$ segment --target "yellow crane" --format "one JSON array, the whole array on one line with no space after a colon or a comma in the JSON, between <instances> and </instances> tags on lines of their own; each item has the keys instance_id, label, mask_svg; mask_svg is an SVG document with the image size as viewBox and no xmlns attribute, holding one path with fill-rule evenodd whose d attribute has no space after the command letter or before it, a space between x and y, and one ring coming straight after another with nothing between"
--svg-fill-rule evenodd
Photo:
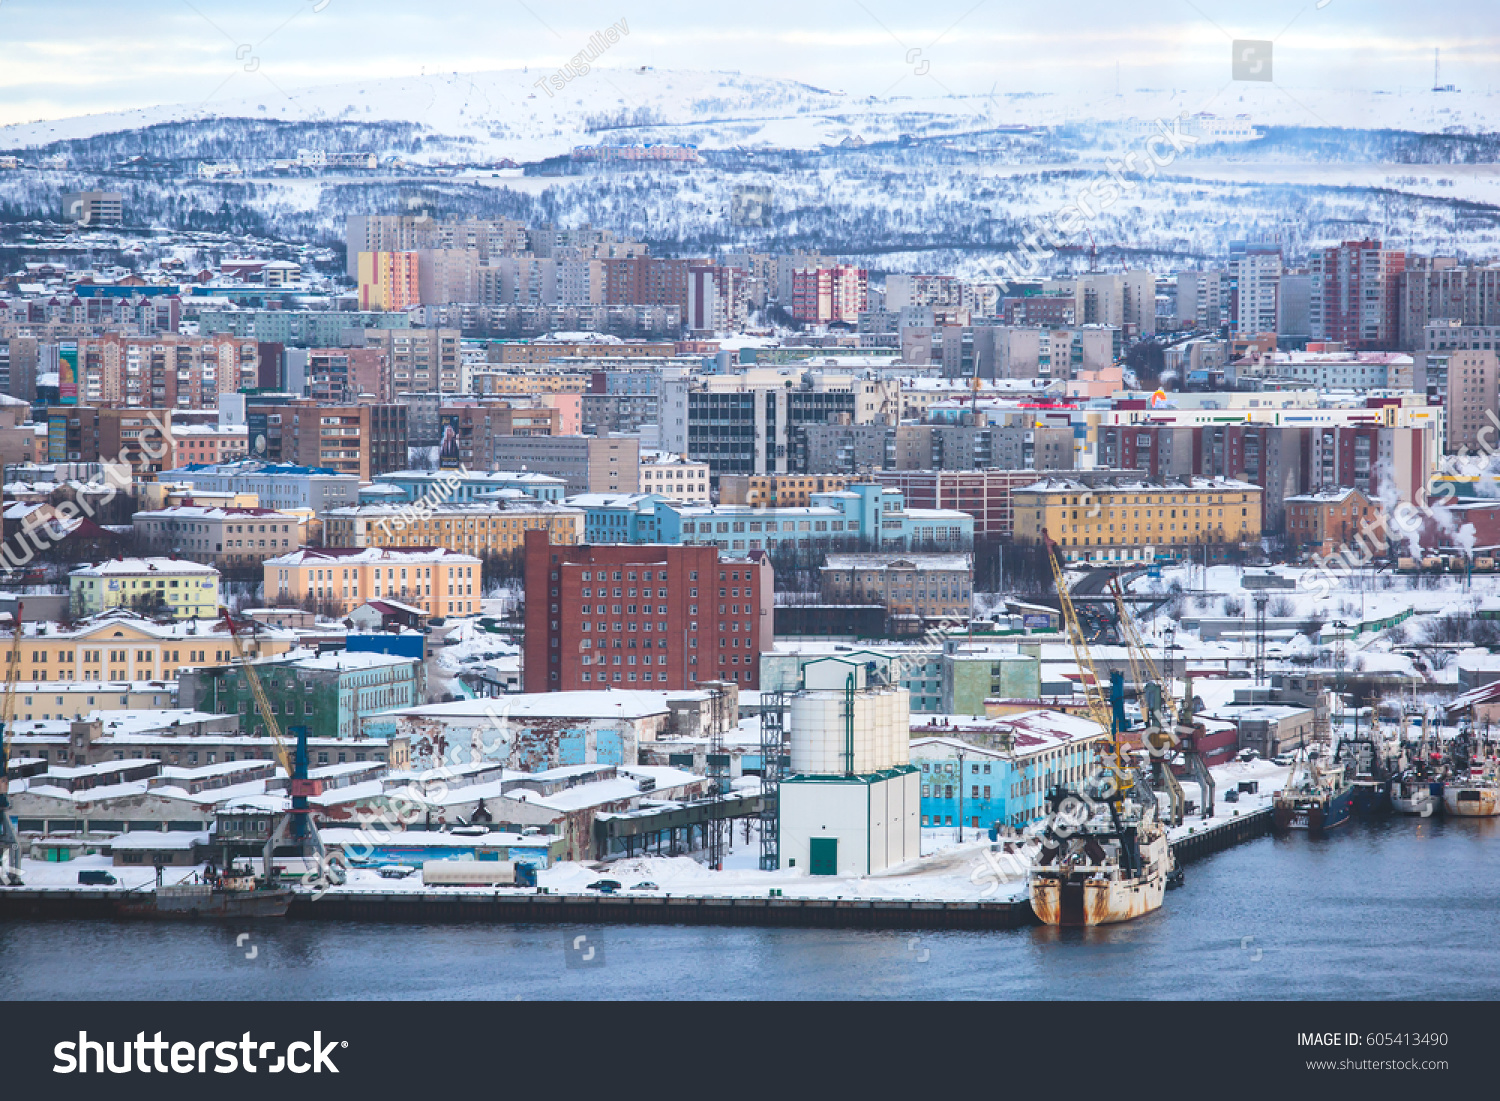
<instances>
[{"instance_id":1,"label":"yellow crane","mask_svg":"<svg viewBox=\"0 0 1500 1101\"><path fill-rule=\"evenodd\" d=\"M0 705L0 770L0 877L6 885L21 885L21 845L10 814L8 769L21 661L22 619L22 604L18 600L13 626L13 635L7 658L3 701Z\"/></svg>"},{"instance_id":2,"label":"yellow crane","mask_svg":"<svg viewBox=\"0 0 1500 1101\"><path fill-rule=\"evenodd\" d=\"M1137 629L1134 616L1128 613L1123 596L1123 591L1117 576L1110 585L1115 602L1120 636L1126 648L1136 686L1143 725L1142 740L1152 752L1154 779L1168 792L1174 826L1182 823L1185 801L1181 786L1169 765L1170 748L1178 740L1172 728L1174 720L1173 686L1163 679L1147 645ZM1152 699L1151 684L1156 684L1160 699Z\"/></svg>"},{"instance_id":3,"label":"yellow crane","mask_svg":"<svg viewBox=\"0 0 1500 1101\"><path fill-rule=\"evenodd\" d=\"M321 782L309 779L305 737L299 738L295 759L289 752L280 725L255 668L248 658L233 617L227 608L220 607L220 615L228 631L239 668L244 673L259 713L272 740L275 756L289 778L292 800L292 811L281 815L268 837L263 853L263 871L267 880L271 880L273 856L278 843L294 838L300 841L305 857L310 849L321 870L325 870L336 883L342 881L337 864L330 861L312 814L307 798L321 793Z\"/></svg>"},{"instance_id":4,"label":"yellow crane","mask_svg":"<svg viewBox=\"0 0 1500 1101\"><path fill-rule=\"evenodd\" d=\"M1093 662L1087 639L1084 634L1075 609L1056 545L1045 530L1042 534L1061 607L1064 624L1085 691L1085 697L1090 717L1111 735L1117 797L1132 783L1125 766L1120 743L1114 731L1114 719L1111 707Z\"/></svg>"}]
</instances>

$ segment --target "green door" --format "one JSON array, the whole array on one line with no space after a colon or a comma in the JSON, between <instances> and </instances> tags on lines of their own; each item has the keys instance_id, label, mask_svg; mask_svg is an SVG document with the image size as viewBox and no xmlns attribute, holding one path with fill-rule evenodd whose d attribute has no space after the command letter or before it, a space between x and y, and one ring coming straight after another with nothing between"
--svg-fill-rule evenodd
<instances>
[{"instance_id":1,"label":"green door","mask_svg":"<svg viewBox=\"0 0 1500 1101\"><path fill-rule=\"evenodd\" d=\"M837 838L810 838L810 875L826 875L831 876L837 874Z\"/></svg>"}]
</instances>

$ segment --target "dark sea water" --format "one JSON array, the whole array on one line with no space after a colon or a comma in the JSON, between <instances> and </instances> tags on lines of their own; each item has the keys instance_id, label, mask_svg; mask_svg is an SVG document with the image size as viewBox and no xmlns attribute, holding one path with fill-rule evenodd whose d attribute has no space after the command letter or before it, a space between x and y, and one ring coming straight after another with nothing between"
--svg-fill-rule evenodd
<instances>
[{"instance_id":1,"label":"dark sea water","mask_svg":"<svg viewBox=\"0 0 1500 1101\"><path fill-rule=\"evenodd\" d=\"M1479 999L1500 996L1493 940L1500 917L1500 821L1395 819L1353 825L1324 840L1266 837L1187 866L1186 886L1168 894L1163 910L1135 922L1096 930L913 933L716 927L430 925L294 922L228 926L101 922L0 922L0 970L12 999L958 999ZM591 945L596 950L590 965L576 966Z\"/></svg>"}]
</instances>

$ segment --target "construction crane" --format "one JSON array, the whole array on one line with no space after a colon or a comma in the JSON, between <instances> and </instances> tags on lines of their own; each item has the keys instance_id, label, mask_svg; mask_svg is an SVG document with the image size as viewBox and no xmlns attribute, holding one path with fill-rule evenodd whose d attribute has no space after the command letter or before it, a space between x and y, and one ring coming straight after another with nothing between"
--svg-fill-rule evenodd
<instances>
[{"instance_id":1,"label":"construction crane","mask_svg":"<svg viewBox=\"0 0 1500 1101\"><path fill-rule=\"evenodd\" d=\"M18 600L13 625L13 637L7 660L3 701L0 705L0 759L0 881L12 886L21 886L21 846L10 812L8 771L20 667L20 649L22 637L22 604Z\"/></svg>"},{"instance_id":2,"label":"construction crane","mask_svg":"<svg viewBox=\"0 0 1500 1101\"><path fill-rule=\"evenodd\" d=\"M263 874L268 882L272 879L274 853L278 843L291 840L298 844L304 859L310 855L316 859L320 870L327 869L335 882L342 882L342 876L328 858L327 852L311 812L309 797L321 794L321 782L308 778L307 727L295 727L297 739L294 753L289 753L278 721L256 671L246 654L235 621L227 608L220 607L220 616L227 628L240 669L245 675L257 708L271 737L276 758L289 778L292 800L291 810L280 815L268 836L263 852Z\"/></svg>"},{"instance_id":3,"label":"construction crane","mask_svg":"<svg viewBox=\"0 0 1500 1101\"><path fill-rule=\"evenodd\" d=\"M1044 529L1042 536L1052 570L1062 612L1064 624L1085 691L1085 699L1090 717L1111 735L1117 791L1122 791L1131 786L1131 779L1125 768L1116 724L1112 708L1096 671L1089 648L1076 612L1062 567L1059 550Z\"/></svg>"}]
</instances>

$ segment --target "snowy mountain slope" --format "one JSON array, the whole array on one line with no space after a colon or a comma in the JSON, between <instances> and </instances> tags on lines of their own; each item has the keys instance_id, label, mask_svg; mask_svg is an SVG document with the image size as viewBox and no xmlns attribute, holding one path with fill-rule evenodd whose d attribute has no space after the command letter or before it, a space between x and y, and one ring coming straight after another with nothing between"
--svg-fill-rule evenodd
<instances>
[{"instance_id":1,"label":"snowy mountain slope","mask_svg":"<svg viewBox=\"0 0 1500 1101\"><path fill-rule=\"evenodd\" d=\"M1204 110L1247 114L1265 136L1254 142L1201 143L1088 221L1102 263L1168 266L1221 257L1230 239L1278 232L1294 257L1314 245L1369 235L1409 249L1485 257L1500 254L1500 99L1481 93L1286 93L1275 86L1243 83L1204 98L1177 89L1093 98L1035 95L854 98L799 83L730 73L597 69L548 97L537 70L394 78L304 89L287 98L172 106L0 128L0 150L19 150L30 164L47 152L61 154L67 167L0 173L0 222L52 218L59 190L100 186L122 191L135 223L334 244L342 238L345 215L418 209L573 225L588 221L646 241L661 255L697 256L728 248L818 248L885 270L957 270L977 274L1074 200L1107 179L1111 161L1142 148L1160 120ZM687 142L700 147L697 164L569 164L566 154L579 144ZM262 164L303 148L399 157L407 166L360 173L265 174ZM770 214L757 226L734 225L730 216L737 187L768 189ZM193 176L199 159L243 162L248 175L215 181ZM1083 262L1090 242L1081 229L1045 270L1060 273ZM521 178L490 172L500 157L532 166Z\"/></svg>"},{"instance_id":2,"label":"snowy mountain slope","mask_svg":"<svg viewBox=\"0 0 1500 1101\"><path fill-rule=\"evenodd\" d=\"M759 147L810 149L857 135L866 140L890 140L905 132L928 136L1008 126L1055 126L1082 122L1167 119L1204 110L1223 116L1248 114L1256 125L1400 129L1424 133L1500 130L1500 93L1283 89L1273 85L1242 81L1222 90L1138 90L1114 96L1001 93L993 95L853 97L791 81L729 73L598 67L549 95L540 69L408 76L297 89L284 96L269 87L264 96L195 104L181 104L0 127L0 148L33 148L57 141L164 123L234 117L316 122L402 121L418 124L470 151L475 159L541 160L607 138L692 141L706 148Z\"/></svg>"}]
</instances>

